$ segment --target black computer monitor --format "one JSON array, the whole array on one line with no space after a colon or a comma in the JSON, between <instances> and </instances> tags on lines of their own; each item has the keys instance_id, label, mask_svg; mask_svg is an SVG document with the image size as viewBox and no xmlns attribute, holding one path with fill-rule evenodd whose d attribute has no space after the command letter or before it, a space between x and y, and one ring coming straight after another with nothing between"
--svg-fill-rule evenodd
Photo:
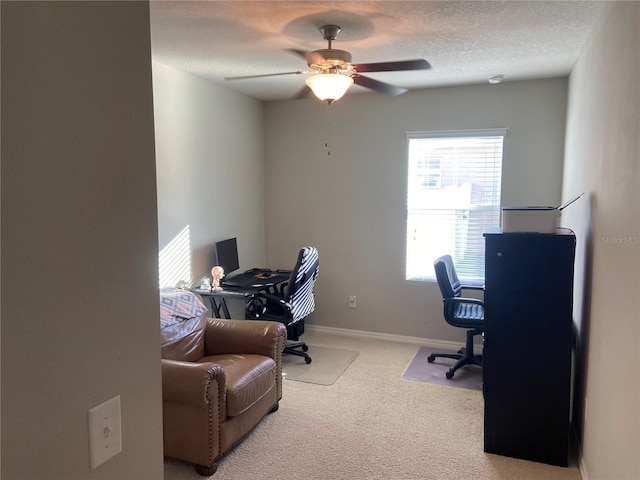
<instances>
[{"instance_id":1,"label":"black computer monitor","mask_svg":"<svg viewBox=\"0 0 640 480\"><path fill-rule=\"evenodd\" d=\"M237 245L237 238L232 238L215 243L215 247L217 262L218 265L222 266L226 276L239 269L239 263Z\"/></svg>"}]
</instances>

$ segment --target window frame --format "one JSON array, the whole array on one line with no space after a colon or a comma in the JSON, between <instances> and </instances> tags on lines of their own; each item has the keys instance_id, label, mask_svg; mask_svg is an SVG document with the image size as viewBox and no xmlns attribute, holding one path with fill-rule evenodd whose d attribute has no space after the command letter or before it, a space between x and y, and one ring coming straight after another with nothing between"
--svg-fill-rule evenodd
<instances>
[{"instance_id":1,"label":"window frame","mask_svg":"<svg viewBox=\"0 0 640 480\"><path fill-rule=\"evenodd\" d=\"M443 159L440 160L440 175L437 182L438 186L429 186L424 184L429 182L429 162L422 166L412 165L412 160L418 164L421 159L411 159L411 140L470 138L502 137L500 158L488 164L497 170L493 177L489 176L483 176L483 180L493 178L491 184L498 187L492 191L494 199L491 203L474 204L469 202L467 212L487 211L492 219L480 221L485 231L491 228L499 227L502 185L503 181L502 177L504 157L508 127L492 128L433 131L407 132L407 177L405 257L405 280L410 281L419 281L436 282L435 271L427 269L424 258L422 261L423 265L416 268L410 269L411 239L412 233L409 228L417 222L415 216L418 209L415 204L411 204L412 187L410 182L417 181L422 177L422 190L442 190L441 183L443 176ZM470 277L463 269L457 272L461 282L470 285L482 285L484 281L484 264L478 265L477 260L468 263L473 270ZM478 248L484 249L484 243L475 241L470 249L463 247L466 251L473 253L478 257ZM424 214L432 214L438 210L433 208L423 208ZM412 174L412 169L423 168L425 173L419 174ZM458 222L454 218L458 215L454 213L445 217L451 221ZM442 254L450 253L456 262L455 252L442 252ZM443 210L466 210L448 208ZM420 259L413 258L414 266L416 261ZM450 241L455 243L458 238Z\"/></svg>"}]
</instances>

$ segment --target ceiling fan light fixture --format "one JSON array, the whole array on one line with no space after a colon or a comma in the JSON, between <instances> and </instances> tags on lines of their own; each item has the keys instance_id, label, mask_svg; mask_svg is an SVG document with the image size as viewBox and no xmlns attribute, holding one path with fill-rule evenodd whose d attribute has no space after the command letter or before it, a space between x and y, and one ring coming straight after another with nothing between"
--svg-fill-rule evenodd
<instances>
[{"instance_id":1,"label":"ceiling fan light fixture","mask_svg":"<svg viewBox=\"0 0 640 480\"><path fill-rule=\"evenodd\" d=\"M306 80L308 87L312 90L316 97L323 101L331 103L339 99L345 94L348 89L354 82L351 76L344 75L333 73L322 73L311 77Z\"/></svg>"}]
</instances>

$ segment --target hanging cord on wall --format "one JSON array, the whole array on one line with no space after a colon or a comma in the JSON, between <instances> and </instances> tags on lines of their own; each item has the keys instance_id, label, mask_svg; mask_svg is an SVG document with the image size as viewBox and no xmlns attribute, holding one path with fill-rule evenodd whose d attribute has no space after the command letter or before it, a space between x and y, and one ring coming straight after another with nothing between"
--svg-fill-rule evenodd
<instances>
[{"instance_id":1,"label":"hanging cord on wall","mask_svg":"<svg viewBox=\"0 0 640 480\"><path fill-rule=\"evenodd\" d=\"M331 110L330 109L331 103L328 101L326 102L325 111L326 133L324 145L327 151L327 155L329 156L331 155L330 146L329 147L330 142L329 142L331 134L331 121L330 123L331 118L330 114Z\"/></svg>"}]
</instances>

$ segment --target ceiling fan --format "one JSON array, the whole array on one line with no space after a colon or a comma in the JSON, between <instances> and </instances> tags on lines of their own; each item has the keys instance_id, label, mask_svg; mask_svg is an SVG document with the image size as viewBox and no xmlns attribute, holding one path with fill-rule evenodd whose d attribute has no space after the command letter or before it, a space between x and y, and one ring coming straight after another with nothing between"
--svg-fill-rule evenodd
<instances>
[{"instance_id":1,"label":"ceiling fan","mask_svg":"<svg viewBox=\"0 0 640 480\"><path fill-rule=\"evenodd\" d=\"M339 25L324 25L319 29L323 37L329 43L327 48L308 52L296 49L288 49L288 51L300 56L306 60L310 70L234 77L226 77L225 80L234 80L285 75L308 74L315 74L306 80L306 84L318 98L330 104L342 97L353 83L389 96L400 95L409 89L392 85L361 75L361 73L418 70L426 70L432 67L425 59L419 59L387 62L356 64L351 63L351 54L347 51L332 48L332 41L336 39L341 29ZM297 97L304 97L308 92L306 86Z\"/></svg>"}]
</instances>

